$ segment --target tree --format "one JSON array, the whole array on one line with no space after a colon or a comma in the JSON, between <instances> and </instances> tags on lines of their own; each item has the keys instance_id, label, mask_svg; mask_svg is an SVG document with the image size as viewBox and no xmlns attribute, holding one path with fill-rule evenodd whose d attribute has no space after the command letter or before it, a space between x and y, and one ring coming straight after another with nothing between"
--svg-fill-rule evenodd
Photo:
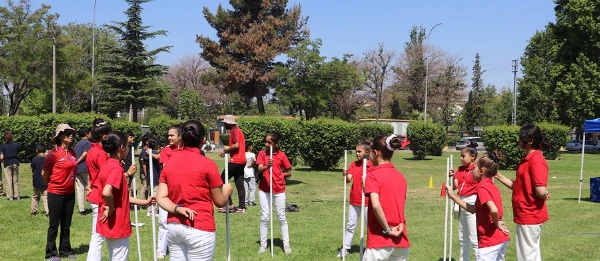
<instances>
[{"instance_id":1,"label":"tree","mask_svg":"<svg viewBox=\"0 0 600 261\"><path fill-rule=\"evenodd\" d=\"M213 40L206 36L197 36L196 40L202 49L201 56L222 74L222 78L225 84L227 93L238 92L247 97L255 97L260 114L265 114L263 97L267 92L267 86L276 76L274 58L291 50L293 46L307 37L309 31L305 26L308 19L301 17L301 7L297 4L286 10L288 0L229 0L233 10L225 10L220 4L215 14L211 13L207 7L204 8L203 13L210 26L216 30L219 42Z\"/></svg>"},{"instance_id":2,"label":"tree","mask_svg":"<svg viewBox=\"0 0 600 261\"><path fill-rule=\"evenodd\" d=\"M480 126L484 123L485 111L484 109L486 101L484 95L484 89L482 75L484 72L481 68L480 61L480 57L479 53L476 53L475 59L473 67L473 72L471 89L469 93L467 103L465 104L464 113L466 125L468 131L473 131L474 126Z\"/></svg>"},{"instance_id":3,"label":"tree","mask_svg":"<svg viewBox=\"0 0 600 261\"><path fill-rule=\"evenodd\" d=\"M466 69L458 63L462 60L457 57L444 56L448 58L438 65L440 70L444 70L433 78L430 85L430 89L428 93L430 97L428 104L428 111L431 115L434 122L438 122L445 126L447 131L452 124L454 116L457 112L457 105L461 103L463 99L466 86L464 79L466 75Z\"/></svg>"},{"instance_id":4,"label":"tree","mask_svg":"<svg viewBox=\"0 0 600 261\"><path fill-rule=\"evenodd\" d=\"M401 114L407 115L413 111L423 112L424 108L425 86L426 62L425 64L426 50L423 44L425 37L425 28L420 26L418 27L414 26L409 34L410 38L410 41L405 43L405 47L402 56L397 64L394 68L394 72L395 80L393 88L398 92L404 93L404 96L409 105L405 112ZM431 63L429 68L433 67Z\"/></svg>"},{"instance_id":5,"label":"tree","mask_svg":"<svg viewBox=\"0 0 600 261\"><path fill-rule=\"evenodd\" d=\"M204 100L198 91L189 89L187 89L180 93L178 104L179 112L179 118L184 120L189 119L196 119L202 122L206 122L211 119L206 115L206 110Z\"/></svg>"},{"instance_id":6,"label":"tree","mask_svg":"<svg viewBox=\"0 0 600 261\"><path fill-rule=\"evenodd\" d=\"M302 41L292 50L288 54L289 60L286 66L279 66L277 69L280 79L277 83L276 88L278 91L277 96L283 104L289 107L292 112L302 116L303 113L307 120L320 116L331 114L328 110L333 103L334 97L340 97L344 95L344 92L358 85L360 81L360 75L356 69L356 67L349 64L350 54L341 59L334 57L328 62L325 61L326 57L320 55L319 49L322 43L320 39L316 39L315 41L307 40Z\"/></svg>"},{"instance_id":7,"label":"tree","mask_svg":"<svg viewBox=\"0 0 600 261\"><path fill-rule=\"evenodd\" d=\"M7 6L0 6L0 83L7 94L9 102L8 114L12 116L18 113L21 102L34 90L44 88L51 88L51 84L52 56L52 31L55 37L60 34L59 28L53 28L58 15L49 13L50 9L49 5L42 4L39 9L32 10L29 0L21 0L17 5L11 0L7 0Z\"/></svg>"},{"instance_id":8,"label":"tree","mask_svg":"<svg viewBox=\"0 0 600 261\"><path fill-rule=\"evenodd\" d=\"M512 121L512 115L513 93L508 87L501 89L499 93L494 85L488 85L484 90L484 95L486 102L484 110L485 114L483 126L506 125L510 125Z\"/></svg>"},{"instance_id":9,"label":"tree","mask_svg":"<svg viewBox=\"0 0 600 261\"><path fill-rule=\"evenodd\" d=\"M395 50L385 50L384 44L381 42L376 50L370 50L365 54L364 61L362 68L366 79L365 83L368 89L372 90L375 95L375 103L377 107L376 114L377 119L381 118L382 108L382 96L385 88L387 88L391 83L391 71L393 68L392 63L396 56Z\"/></svg>"},{"instance_id":10,"label":"tree","mask_svg":"<svg viewBox=\"0 0 600 261\"><path fill-rule=\"evenodd\" d=\"M103 107L100 111L112 116L118 111L131 108L133 121L137 122L138 110L145 107L158 104L162 101L167 91L164 85L159 82L160 78L166 71L168 67L155 63L155 56L162 52L169 52L170 46L147 51L144 44L145 40L162 35L166 35L166 31L162 30L147 32L148 26L142 25L141 13L143 9L140 5L152 0L125 0L130 6L124 13L128 16L128 22L118 22L108 27L120 36L120 47L108 50L107 64L100 69L105 74L101 82L106 85L106 91L109 95L100 103Z\"/></svg>"}]
</instances>

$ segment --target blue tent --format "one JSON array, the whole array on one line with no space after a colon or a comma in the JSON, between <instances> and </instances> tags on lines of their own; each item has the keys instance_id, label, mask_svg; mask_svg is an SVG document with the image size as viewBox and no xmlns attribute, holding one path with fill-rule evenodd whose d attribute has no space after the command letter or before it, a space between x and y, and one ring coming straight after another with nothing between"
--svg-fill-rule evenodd
<instances>
[{"instance_id":1,"label":"blue tent","mask_svg":"<svg viewBox=\"0 0 600 261\"><path fill-rule=\"evenodd\" d=\"M585 144L585 133L599 133L600 131L600 118L596 118L598 119L594 119L586 120L584 122L584 127L583 129L584 135L582 147L582 156L580 174L580 180L579 197L578 202L580 202L581 198L582 188L583 176L583 172Z\"/></svg>"}]
</instances>

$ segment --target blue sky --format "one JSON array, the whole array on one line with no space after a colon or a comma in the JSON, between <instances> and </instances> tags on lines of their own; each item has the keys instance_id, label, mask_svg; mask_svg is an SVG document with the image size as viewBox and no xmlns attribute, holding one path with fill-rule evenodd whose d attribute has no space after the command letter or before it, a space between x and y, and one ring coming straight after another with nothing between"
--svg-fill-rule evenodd
<instances>
[{"instance_id":1,"label":"blue sky","mask_svg":"<svg viewBox=\"0 0 600 261\"><path fill-rule=\"evenodd\" d=\"M321 54L328 57L339 56L348 53L360 56L369 49L376 48L379 42L383 42L386 47L401 52L413 25L422 25L428 29L439 23L443 24L434 29L428 41L436 47L463 58L462 63L471 71L475 53L480 52L483 69L488 71L484 74L484 83L494 84L499 87L508 86L512 87L513 78L511 60L520 58L529 38L538 30L542 30L547 23L555 20L552 0L508 0L498 1L454 0L431 0L411 1L389 0L304 0L289 2L302 4L303 16L309 16L308 26L311 32L311 38L321 38L323 42ZM215 37L215 32L208 24L202 14L202 9L205 5L213 12L221 2L225 8L229 7L229 1L205 0L155 0L144 5L143 19L145 24L157 29L168 30L168 36L154 39L147 42L150 48L168 45L173 46L171 53L161 54L157 62L167 65L175 64L182 56L200 53L200 48L195 42L195 36L202 34ZM60 13L59 22L63 24L70 22L93 22L93 0L32 0L33 7L38 8L41 3L51 4L53 12ZM97 0L96 13L96 24L106 24L127 19L123 13L128 8L124 0Z\"/></svg>"}]
</instances>

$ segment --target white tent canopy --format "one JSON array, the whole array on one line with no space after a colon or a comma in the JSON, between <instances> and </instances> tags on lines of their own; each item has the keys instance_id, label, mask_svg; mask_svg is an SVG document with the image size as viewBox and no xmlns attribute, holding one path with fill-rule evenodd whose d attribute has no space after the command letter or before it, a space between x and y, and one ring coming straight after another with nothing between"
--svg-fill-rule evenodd
<instances>
[{"instance_id":1,"label":"white tent canopy","mask_svg":"<svg viewBox=\"0 0 600 261\"><path fill-rule=\"evenodd\" d=\"M581 200L582 191L583 175L584 158L585 152L585 133L595 133L600 132L600 118L596 118L598 119L585 120L584 123L584 129L583 127L584 137L582 143L582 155L580 173L580 182L579 193L578 202L582 201Z\"/></svg>"}]
</instances>

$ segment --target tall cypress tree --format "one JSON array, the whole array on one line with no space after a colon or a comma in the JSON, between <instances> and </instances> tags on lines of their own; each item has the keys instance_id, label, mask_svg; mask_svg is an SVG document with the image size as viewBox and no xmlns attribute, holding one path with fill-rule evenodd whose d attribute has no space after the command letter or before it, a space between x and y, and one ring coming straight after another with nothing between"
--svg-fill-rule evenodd
<instances>
[{"instance_id":1,"label":"tall cypress tree","mask_svg":"<svg viewBox=\"0 0 600 261\"><path fill-rule=\"evenodd\" d=\"M475 126L482 126L485 114L485 102L483 93L484 89L482 75L484 72L481 68L480 61L480 57L479 53L476 53L475 59L473 67L473 72L471 90L469 93L467 102L464 109L465 120L467 128L467 130L471 132Z\"/></svg>"},{"instance_id":2,"label":"tall cypress tree","mask_svg":"<svg viewBox=\"0 0 600 261\"><path fill-rule=\"evenodd\" d=\"M97 110L112 116L119 110L128 111L131 105L133 122L137 122L138 110L147 106L159 103L168 91L159 81L159 77L166 72L167 67L159 64L155 64L156 55L162 52L169 52L170 46L162 47L152 50L146 50L144 44L145 40L161 35L166 36L166 31L162 30L151 32L147 31L150 26L144 26L142 22L141 13L143 9L140 5L152 0L126 0L130 7L124 12L129 19L125 22L116 22L108 27L116 32L120 37L120 47L107 50L109 62L101 70L105 73L101 80L108 87L103 91L104 95Z\"/></svg>"},{"instance_id":3,"label":"tall cypress tree","mask_svg":"<svg viewBox=\"0 0 600 261\"><path fill-rule=\"evenodd\" d=\"M198 36L196 40L202 49L201 56L213 66L219 70L222 81L225 85L227 93L238 92L247 98L256 97L259 113L264 114L263 96L267 93L267 84L276 77L274 57L288 52L298 43L307 37L308 31L305 27L307 18L301 17L301 6L295 5L286 10L287 0L229 0L232 10L226 10L220 4L215 14L211 13L207 7L204 8L203 13L208 22L217 32L218 42L204 36Z\"/></svg>"}]
</instances>

